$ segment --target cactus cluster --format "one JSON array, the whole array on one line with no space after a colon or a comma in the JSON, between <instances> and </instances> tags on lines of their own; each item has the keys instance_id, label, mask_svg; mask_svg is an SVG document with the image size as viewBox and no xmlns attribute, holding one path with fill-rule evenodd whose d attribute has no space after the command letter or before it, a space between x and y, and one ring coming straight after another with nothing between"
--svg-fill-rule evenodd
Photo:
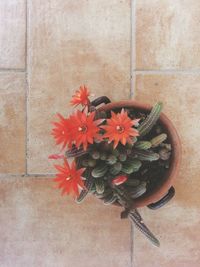
<instances>
[{"instance_id":1,"label":"cactus cluster","mask_svg":"<svg viewBox=\"0 0 200 267\"><path fill-rule=\"evenodd\" d=\"M53 122L52 134L57 145L62 145L61 153L49 155L49 159L63 159L63 165L55 165L57 172L54 181L59 185L56 187L62 190L62 195L67 194L72 194L76 199L77 203L81 203L90 192L97 198L101 200L105 205L117 205L123 207L121 214L121 219L129 218L132 222L154 245L159 246L159 242L145 224L137 210L135 204L138 198L141 198L148 194L166 178L165 174L170 165L171 155L171 144L166 130L159 121L160 114L162 109L162 103L157 103L150 112L126 106L122 108L117 107L112 110L102 109L96 108L101 104L106 104L110 102L107 96L100 97L92 101L90 99L91 94L87 87L84 85L75 91L70 102L75 108L78 104L82 108L77 110L67 117L58 113L57 116L59 121ZM67 158L75 158L70 163Z\"/></svg>"},{"instance_id":2,"label":"cactus cluster","mask_svg":"<svg viewBox=\"0 0 200 267\"><path fill-rule=\"evenodd\" d=\"M157 103L150 112L127 107L104 111L95 107L102 103L108 103L110 100L106 97L101 97L91 101L89 100L90 92L86 86L82 86L75 93L70 103L75 106L81 105L83 110L78 110L68 117L64 117L58 113L59 122L55 122L52 131L55 140L58 145L62 144L62 152L67 147L65 154L53 154L48 158L55 159L64 159L64 166L54 165L59 172L54 180L59 184L58 188L62 189L62 194L73 194L76 198L77 203L81 203L90 192L92 194L106 205L111 204L121 206L125 209L121 213L121 219L129 218L144 235L154 244L158 246L159 242L144 223L134 204L138 198L142 198L158 185L162 180L166 171L170 164L171 150L171 145L166 130L159 121L160 114L162 109L162 103ZM70 166L67 158L74 158Z\"/></svg>"},{"instance_id":3,"label":"cactus cluster","mask_svg":"<svg viewBox=\"0 0 200 267\"><path fill-rule=\"evenodd\" d=\"M116 202L120 203L119 196L115 189L116 187L112 182L117 176L124 175L128 178L123 184L118 186L123 189L130 198L131 201L139 197L140 197L148 191L148 186L151 181L144 179L143 178L145 171L145 164L151 167L151 162L157 161L160 165L164 164L163 161L168 161L170 156L171 150L170 144L166 143L167 139L167 135L164 131L163 133L160 125L154 130L153 134L149 138L149 134L158 121L160 113L162 109L162 103L157 103L153 108L149 115L146 115L142 122L138 124L138 130L140 134L138 137L134 137L132 144L128 144L124 145L120 144L114 149L112 144L105 141L101 142L96 142L86 151L74 148L66 153L66 157L75 157L79 168L86 168L84 173L85 181L85 188L81 193L76 202L81 202L88 193L91 192L107 204ZM102 117L101 114L97 114L98 118ZM148 139L144 138L148 135ZM130 109L129 112L133 112ZM103 115L105 117L105 111Z\"/></svg>"},{"instance_id":4,"label":"cactus cluster","mask_svg":"<svg viewBox=\"0 0 200 267\"><path fill-rule=\"evenodd\" d=\"M65 152L67 157L75 157L78 168L85 168L84 176L85 178L85 187L81 192L77 199L77 203L82 202L88 193L92 193L98 198L102 200L105 205L112 204L122 205L126 210L120 215L123 217L129 217L137 226L154 244L159 245L158 241L143 223L139 223L139 217L136 209L133 209L134 205L134 200L142 196L147 192L152 189L152 181L155 182L155 179L151 179L149 175L151 172L151 166L156 166L160 168L168 168L171 152L171 146L168 142L168 137L162 126L158 122L161 110L162 110L162 103L157 103L153 108L149 114L143 114L143 117L139 123L137 129L140 135L132 138L132 144L127 143L124 145L119 143L115 149L113 145L105 140L101 142L97 141L92 144L86 151L74 147L69 151ZM112 181L121 176L127 179L122 183L116 184ZM109 113L104 112L100 113L96 113L97 118L109 117ZM135 117L134 110L129 110L127 111Z\"/></svg>"}]
</instances>

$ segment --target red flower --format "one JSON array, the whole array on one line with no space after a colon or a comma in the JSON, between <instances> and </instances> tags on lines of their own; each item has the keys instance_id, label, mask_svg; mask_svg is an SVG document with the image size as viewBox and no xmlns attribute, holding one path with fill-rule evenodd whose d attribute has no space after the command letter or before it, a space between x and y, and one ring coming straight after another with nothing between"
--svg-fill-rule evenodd
<instances>
[{"instance_id":1,"label":"red flower","mask_svg":"<svg viewBox=\"0 0 200 267\"><path fill-rule=\"evenodd\" d=\"M90 102L88 97L90 96L90 93L87 87L84 85L85 86L80 86L80 89L75 92L75 96L74 94L70 103L72 104L70 105L74 105L76 106L80 104L83 106L87 106L89 103Z\"/></svg>"},{"instance_id":2,"label":"red flower","mask_svg":"<svg viewBox=\"0 0 200 267\"><path fill-rule=\"evenodd\" d=\"M64 164L63 166L57 165L55 165L55 167L59 172L54 179L54 181L59 183L58 186L59 189L63 188L62 189L62 195L67 194L71 194L78 197L79 195L79 187L83 189L84 187L84 183L82 179L83 178L82 175L86 168L76 169L76 164L74 160L72 163L70 168L68 161L65 158L64 162Z\"/></svg>"},{"instance_id":3,"label":"red flower","mask_svg":"<svg viewBox=\"0 0 200 267\"><path fill-rule=\"evenodd\" d=\"M119 185L127 181L128 177L127 179L127 176L123 175L119 176L116 177L116 178L112 180L112 184L115 185Z\"/></svg>"},{"instance_id":4,"label":"red flower","mask_svg":"<svg viewBox=\"0 0 200 267\"><path fill-rule=\"evenodd\" d=\"M57 145L62 144L63 144L63 147L61 148L65 148L67 144L70 146L71 146L72 140L71 141L70 126L70 120L63 117L62 115L58 114L57 115L60 120L59 122L55 122L53 123L55 127L52 129L52 133L50 133L54 136Z\"/></svg>"},{"instance_id":5,"label":"red flower","mask_svg":"<svg viewBox=\"0 0 200 267\"><path fill-rule=\"evenodd\" d=\"M138 123L139 119L133 120L130 119L124 109L122 109L121 113L117 113L117 114L111 111L111 118L107 120L107 125L100 126L105 130L105 134L103 136L104 138L108 138L110 142L114 141L114 147L115 149L120 141L124 146L128 141L128 143L132 143L131 137L138 136L139 132L135 129L131 127Z\"/></svg>"},{"instance_id":6,"label":"red flower","mask_svg":"<svg viewBox=\"0 0 200 267\"><path fill-rule=\"evenodd\" d=\"M95 138L99 139L99 129L98 125L102 122L102 119L94 121L95 113L95 112L89 113L91 114L86 114L84 111L82 112L78 110L75 114L71 116L70 121L71 119L71 125L73 125L71 130L71 134L75 143L76 147L79 148L82 144L85 151L86 150L88 145L89 144L93 144Z\"/></svg>"}]
</instances>

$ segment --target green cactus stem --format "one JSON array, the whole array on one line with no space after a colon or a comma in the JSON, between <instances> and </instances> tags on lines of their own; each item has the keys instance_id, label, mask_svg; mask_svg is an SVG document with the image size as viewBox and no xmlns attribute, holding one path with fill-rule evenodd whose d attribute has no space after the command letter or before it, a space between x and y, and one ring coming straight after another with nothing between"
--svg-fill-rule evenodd
<instances>
[{"instance_id":1,"label":"green cactus stem","mask_svg":"<svg viewBox=\"0 0 200 267\"><path fill-rule=\"evenodd\" d=\"M131 187L135 187L139 185L140 184L140 180L131 178L129 177L130 178L126 181L126 185Z\"/></svg>"},{"instance_id":2,"label":"green cactus stem","mask_svg":"<svg viewBox=\"0 0 200 267\"><path fill-rule=\"evenodd\" d=\"M141 149L146 150L150 148L151 148L152 144L151 142L147 141L137 141L139 142L135 143L134 147L138 149Z\"/></svg>"},{"instance_id":3,"label":"green cactus stem","mask_svg":"<svg viewBox=\"0 0 200 267\"><path fill-rule=\"evenodd\" d=\"M161 147L165 148L169 151L173 150L172 149L172 148L171 144L165 143L161 143L160 146Z\"/></svg>"},{"instance_id":4,"label":"green cactus stem","mask_svg":"<svg viewBox=\"0 0 200 267\"><path fill-rule=\"evenodd\" d=\"M79 149L74 146L73 145L72 149L68 150L65 152L65 155L67 158L76 157L74 158L79 157L81 156L89 153L89 149L87 150L86 151L81 148Z\"/></svg>"},{"instance_id":5,"label":"green cactus stem","mask_svg":"<svg viewBox=\"0 0 200 267\"><path fill-rule=\"evenodd\" d=\"M150 113L146 118L140 125L138 128L137 128L140 134L140 137L145 135L150 132L150 131L158 120L162 109L162 105L163 106L161 102L158 102L152 109Z\"/></svg>"},{"instance_id":6,"label":"green cactus stem","mask_svg":"<svg viewBox=\"0 0 200 267\"><path fill-rule=\"evenodd\" d=\"M112 165L116 163L117 161L117 157L114 155L109 155L109 157L107 159L107 164Z\"/></svg>"},{"instance_id":7,"label":"green cactus stem","mask_svg":"<svg viewBox=\"0 0 200 267\"><path fill-rule=\"evenodd\" d=\"M171 152L165 148L161 148L159 152L160 159L164 160L168 160L170 158L171 154Z\"/></svg>"},{"instance_id":8,"label":"green cactus stem","mask_svg":"<svg viewBox=\"0 0 200 267\"><path fill-rule=\"evenodd\" d=\"M127 157L128 156L124 153L121 153L118 157L119 161L124 162L126 161Z\"/></svg>"},{"instance_id":9,"label":"green cactus stem","mask_svg":"<svg viewBox=\"0 0 200 267\"><path fill-rule=\"evenodd\" d=\"M144 150L135 149L133 152L133 156L137 157L139 160L144 161L155 161L159 159L159 154L157 153L152 152L154 151Z\"/></svg>"},{"instance_id":10,"label":"green cactus stem","mask_svg":"<svg viewBox=\"0 0 200 267\"><path fill-rule=\"evenodd\" d=\"M109 168L109 172L113 175L115 176L115 175L119 174L122 169L122 164L119 162L118 162L114 164Z\"/></svg>"},{"instance_id":11,"label":"green cactus stem","mask_svg":"<svg viewBox=\"0 0 200 267\"><path fill-rule=\"evenodd\" d=\"M100 159L104 161L108 158L107 157L106 151L105 153L104 151L100 153Z\"/></svg>"},{"instance_id":12,"label":"green cactus stem","mask_svg":"<svg viewBox=\"0 0 200 267\"><path fill-rule=\"evenodd\" d=\"M81 162L82 166L87 167L89 166L89 159L83 159Z\"/></svg>"},{"instance_id":13,"label":"green cactus stem","mask_svg":"<svg viewBox=\"0 0 200 267\"><path fill-rule=\"evenodd\" d=\"M152 139L151 139L150 143L151 142L153 148L158 146L162 143L167 139L167 135L165 133L161 133L163 134L160 134Z\"/></svg>"},{"instance_id":14,"label":"green cactus stem","mask_svg":"<svg viewBox=\"0 0 200 267\"><path fill-rule=\"evenodd\" d=\"M95 196L99 199L103 199L102 200L104 199L111 194L113 194L112 190L110 189L112 188L106 188L103 193L99 194L100 193L95 192Z\"/></svg>"},{"instance_id":15,"label":"green cactus stem","mask_svg":"<svg viewBox=\"0 0 200 267\"><path fill-rule=\"evenodd\" d=\"M75 158L76 166L77 169L80 169L82 166L82 156Z\"/></svg>"},{"instance_id":16,"label":"green cactus stem","mask_svg":"<svg viewBox=\"0 0 200 267\"><path fill-rule=\"evenodd\" d=\"M103 163L99 163L92 171L92 175L94 178L98 178L103 177L106 173L108 169L108 166L107 165Z\"/></svg>"},{"instance_id":17,"label":"green cactus stem","mask_svg":"<svg viewBox=\"0 0 200 267\"><path fill-rule=\"evenodd\" d=\"M88 166L91 167L95 167L97 162L96 161L95 159L90 158L88 161Z\"/></svg>"},{"instance_id":18,"label":"green cactus stem","mask_svg":"<svg viewBox=\"0 0 200 267\"><path fill-rule=\"evenodd\" d=\"M107 205L113 204L117 199L117 196L116 195L112 193L113 194L110 194L103 199L104 204Z\"/></svg>"},{"instance_id":19,"label":"green cactus stem","mask_svg":"<svg viewBox=\"0 0 200 267\"><path fill-rule=\"evenodd\" d=\"M159 247L160 245L160 244L158 240L154 235L148 228L144 223L144 222L138 211L135 209L136 210L132 210L129 214L129 217L134 224L138 229L140 231L156 246Z\"/></svg>"},{"instance_id":20,"label":"green cactus stem","mask_svg":"<svg viewBox=\"0 0 200 267\"><path fill-rule=\"evenodd\" d=\"M117 157L118 157L120 153L117 149L113 149L112 154L113 155Z\"/></svg>"},{"instance_id":21,"label":"green cactus stem","mask_svg":"<svg viewBox=\"0 0 200 267\"><path fill-rule=\"evenodd\" d=\"M140 160L136 159L130 159L124 163L122 168L122 172L127 173L125 174L130 174L134 172L137 172L141 166L142 164Z\"/></svg>"},{"instance_id":22,"label":"green cactus stem","mask_svg":"<svg viewBox=\"0 0 200 267\"><path fill-rule=\"evenodd\" d=\"M142 181L138 186L134 187L133 187L129 190L131 198L135 199L143 195L146 191L146 182Z\"/></svg>"},{"instance_id":23,"label":"green cactus stem","mask_svg":"<svg viewBox=\"0 0 200 267\"><path fill-rule=\"evenodd\" d=\"M114 190L115 193L119 202L124 208L129 210L132 209L133 203L133 199L131 199L131 198L128 191L126 190L124 186L120 185L122 186L114 186L113 190Z\"/></svg>"},{"instance_id":24,"label":"green cactus stem","mask_svg":"<svg viewBox=\"0 0 200 267\"><path fill-rule=\"evenodd\" d=\"M86 179L84 183L84 185L86 189L84 189L81 191L79 196L77 197L76 201L77 203L81 203L85 198L92 188L94 184L94 180L92 176L91 175L90 171L87 172L87 170L85 175L83 175L87 178Z\"/></svg>"},{"instance_id":25,"label":"green cactus stem","mask_svg":"<svg viewBox=\"0 0 200 267\"><path fill-rule=\"evenodd\" d=\"M91 154L92 158L96 160L100 158L100 152L95 150L96 151L92 151Z\"/></svg>"},{"instance_id":26,"label":"green cactus stem","mask_svg":"<svg viewBox=\"0 0 200 267\"><path fill-rule=\"evenodd\" d=\"M105 189L104 181L101 179L96 179L95 182L96 192L99 194L103 194Z\"/></svg>"},{"instance_id":27,"label":"green cactus stem","mask_svg":"<svg viewBox=\"0 0 200 267\"><path fill-rule=\"evenodd\" d=\"M126 154L129 155L132 153L132 149L128 148L126 151Z\"/></svg>"}]
</instances>

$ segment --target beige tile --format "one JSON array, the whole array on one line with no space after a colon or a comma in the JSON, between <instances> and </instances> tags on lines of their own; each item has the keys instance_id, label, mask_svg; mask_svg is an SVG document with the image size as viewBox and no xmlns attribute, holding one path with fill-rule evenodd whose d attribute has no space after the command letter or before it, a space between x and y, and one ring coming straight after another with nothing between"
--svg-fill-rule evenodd
<instances>
[{"instance_id":1,"label":"beige tile","mask_svg":"<svg viewBox=\"0 0 200 267\"><path fill-rule=\"evenodd\" d=\"M154 247L145 240L139 233L135 231L134 246L134 267L170 267L172 266L177 267L195 267L199 266L200 260L199 244L200 240L199 234L200 226L199 208L191 206L190 208L185 208L184 205L180 205L178 200L179 196L177 196L176 200L159 211L151 211L146 209L141 212L147 224L160 240L161 244L160 248Z\"/></svg>"},{"instance_id":2,"label":"beige tile","mask_svg":"<svg viewBox=\"0 0 200 267\"><path fill-rule=\"evenodd\" d=\"M94 267L113 267L130 266L130 225L128 221L119 219L120 208L106 206L96 199L90 198L81 204L76 204L70 197L61 197L60 193L53 188L53 183L51 179L30 177L20 178L13 178L10 177L0 180L0 234L1 238L0 245L0 258L1 266L30 267L40 266L45 267L65 266Z\"/></svg>"},{"instance_id":3,"label":"beige tile","mask_svg":"<svg viewBox=\"0 0 200 267\"><path fill-rule=\"evenodd\" d=\"M26 14L25 0L19 0L15 1L11 0L1 0L0 3L0 52L1 50L0 59L0 68L25 68L25 43L26 21Z\"/></svg>"},{"instance_id":4,"label":"beige tile","mask_svg":"<svg viewBox=\"0 0 200 267\"><path fill-rule=\"evenodd\" d=\"M199 89L200 79L200 75L184 74L178 74L176 75L138 75L136 78L136 99L144 102L153 103L159 100L164 101L164 111L171 119L179 132L182 142L182 148L183 152L182 163L180 173L175 183L176 195L175 199L168 205L157 211L153 211L147 210L143 211L146 221L161 241L161 248L157 249L150 246L143 238L136 234L134 250L135 262L135 267L167 267L171 266L180 267L197 267L200 263L200 249L199 251L200 238L199 234L200 230L200 222L199 205L200 199L199 192L200 182L199 178L200 174L200 167L199 162L200 154L198 142L199 142L200 130L199 115L200 109L199 105L200 93ZM143 252L145 249L145 255Z\"/></svg>"},{"instance_id":5,"label":"beige tile","mask_svg":"<svg viewBox=\"0 0 200 267\"><path fill-rule=\"evenodd\" d=\"M106 94L114 100L129 97L130 79L130 1L105 0L101 1L86 0L80 1L64 1L60 0L42 1L37 0L35 1L30 1L30 24L29 63L30 80L29 109L29 152L28 169L30 173L42 173L53 172L51 165L47 160L48 154L58 152L59 148L54 146L54 142L49 134L51 127L50 123L53 119L53 116L57 111L67 115L69 111L69 100L75 89L78 89L80 84L86 84L97 97Z\"/></svg>"},{"instance_id":6,"label":"beige tile","mask_svg":"<svg viewBox=\"0 0 200 267\"><path fill-rule=\"evenodd\" d=\"M200 42L200 2L195 0L148 0L138 0L136 6L136 14L137 18L136 29L136 69L188 69L190 68L195 69L200 68L200 48L199 50Z\"/></svg>"},{"instance_id":7,"label":"beige tile","mask_svg":"<svg viewBox=\"0 0 200 267\"><path fill-rule=\"evenodd\" d=\"M0 173L25 173L25 75L22 73L4 73L0 73L0 104L1 108L0 113L0 145L1 149L0 158Z\"/></svg>"}]
</instances>

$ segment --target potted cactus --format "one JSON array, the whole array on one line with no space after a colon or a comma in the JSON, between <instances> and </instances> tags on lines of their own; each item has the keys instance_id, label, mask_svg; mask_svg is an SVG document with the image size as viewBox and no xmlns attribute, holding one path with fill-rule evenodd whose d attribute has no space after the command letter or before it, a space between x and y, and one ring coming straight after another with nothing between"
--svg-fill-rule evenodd
<instances>
[{"instance_id":1,"label":"potted cactus","mask_svg":"<svg viewBox=\"0 0 200 267\"><path fill-rule=\"evenodd\" d=\"M90 102L90 93L87 87L81 86L72 98L71 104L76 106L81 104L82 108L66 118L58 113L59 121L54 123L52 133L58 145L62 144L62 149L61 153L48 156L51 159L64 159L64 165L55 165L58 172L54 180L58 183L58 188L62 188L62 194L72 194L75 198L77 203L81 203L88 194L92 194L99 199L106 205L112 204L123 208L121 215L121 219L129 218L136 226L154 245L159 246L159 241L145 225L137 209L138 207L147 206L152 209L159 208L169 201L173 196L175 192L172 186L175 177L177 173L180 161L180 142L175 129L167 117L161 113L162 107L162 103L156 103L153 108L135 101L124 101L111 103L107 97L100 97ZM73 158L73 162L69 165L68 158Z\"/></svg>"}]
</instances>

